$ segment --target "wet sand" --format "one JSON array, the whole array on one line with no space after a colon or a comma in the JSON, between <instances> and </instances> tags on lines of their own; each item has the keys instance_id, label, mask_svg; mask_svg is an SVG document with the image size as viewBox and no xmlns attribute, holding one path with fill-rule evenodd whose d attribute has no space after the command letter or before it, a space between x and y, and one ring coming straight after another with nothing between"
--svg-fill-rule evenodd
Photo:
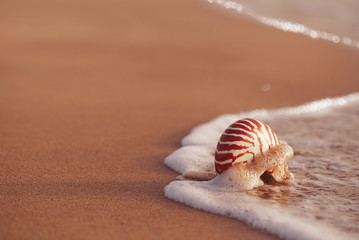
<instances>
[{"instance_id":1,"label":"wet sand","mask_svg":"<svg viewBox=\"0 0 359 240\"><path fill-rule=\"evenodd\" d=\"M243 18L225 9L218 9L204 1L84 1L50 1L38 0L30 1L4 0L0 4L0 239L277 239L269 234L252 228L236 220L199 211L166 199L161 190L178 175L163 164L163 159L181 145L180 141L193 127L218 115L261 108L275 108L295 105L325 97L339 96L359 90L359 54L358 50L279 31Z\"/></svg>"}]
</instances>

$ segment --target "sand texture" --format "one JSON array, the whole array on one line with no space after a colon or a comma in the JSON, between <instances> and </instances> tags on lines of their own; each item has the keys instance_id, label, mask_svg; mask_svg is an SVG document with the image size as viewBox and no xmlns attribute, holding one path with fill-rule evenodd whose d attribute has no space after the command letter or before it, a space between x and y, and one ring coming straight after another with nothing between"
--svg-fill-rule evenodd
<instances>
[{"instance_id":1,"label":"sand texture","mask_svg":"<svg viewBox=\"0 0 359 240\"><path fill-rule=\"evenodd\" d=\"M164 158L180 146L180 140L195 126L223 113L234 113L260 108L273 108L296 105L319 98L342 95L359 90L359 55L357 50L272 29L241 17L224 9L218 9L202 0L165 1L63 0L1 0L0 8L0 239L31 239L277 239L267 233L256 230L238 221L193 209L165 198L162 189L178 175L163 164Z\"/></svg>"}]
</instances>

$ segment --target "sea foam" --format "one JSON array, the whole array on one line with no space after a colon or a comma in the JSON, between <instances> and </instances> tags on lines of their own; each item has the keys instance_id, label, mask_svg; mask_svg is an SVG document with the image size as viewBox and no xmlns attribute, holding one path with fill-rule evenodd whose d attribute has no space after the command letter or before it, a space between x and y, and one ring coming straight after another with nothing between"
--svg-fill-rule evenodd
<instances>
[{"instance_id":1,"label":"sea foam","mask_svg":"<svg viewBox=\"0 0 359 240\"><path fill-rule=\"evenodd\" d=\"M288 163L290 171L294 173L295 178L286 183L268 184L251 190L243 191L224 189L209 181L194 181L184 180L171 182L164 190L166 197L201 210L234 218L245 222L256 228L260 228L286 239L359 239L359 149L359 92L339 98L330 98L317 101L297 107L272 110L258 110L237 114L229 114L220 116L207 123L195 127L182 141L183 146L170 155L165 160L165 164L176 171L182 174L188 171L201 171L215 174L214 165L214 153L218 139L224 130L233 122L242 118L257 118L267 123L274 131L280 140L285 140L293 147L295 155Z\"/></svg>"},{"instance_id":2,"label":"sea foam","mask_svg":"<svg viewBox=\"0 0 359 240\"><path fill-rule=\"evenodd\" d=\"M303 34L315 39L322 39L330 41L334 43L340 43L359 48L359 33L358 29L359 21L359 2L356 0L318 0L314 1L310 0L256 0L208 0L208 2L220 5L228 9L232 9L243 15L251 18L262 23L282 30L287 32L291 32Z\"/></svg>"}]
</instances>

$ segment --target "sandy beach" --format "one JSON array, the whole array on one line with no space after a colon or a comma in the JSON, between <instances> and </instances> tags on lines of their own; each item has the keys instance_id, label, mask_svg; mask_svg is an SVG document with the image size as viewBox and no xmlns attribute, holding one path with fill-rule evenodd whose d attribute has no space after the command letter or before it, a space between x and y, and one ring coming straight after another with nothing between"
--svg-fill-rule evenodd
<instances>
[{"instance_id":1,"label":"sandy beach","mask_svg":"<svg viewBox=\"0 0 359 240\"><path fill-rule=\"evenodd\" d=\"M232 219L196 210L165 198L162 189L178 175L163 164L164 158L179 147L181 139L194 127L219 115L262 108L293 106L317 99L344 95L359 90L359 50L276 30L241 17L234 12L219 8L204 1L129 1L97 0L85 1L3 0L0 4L0 228L0 239L23 239L278 239L273 236Z\"/></svg>"}]
</instances>

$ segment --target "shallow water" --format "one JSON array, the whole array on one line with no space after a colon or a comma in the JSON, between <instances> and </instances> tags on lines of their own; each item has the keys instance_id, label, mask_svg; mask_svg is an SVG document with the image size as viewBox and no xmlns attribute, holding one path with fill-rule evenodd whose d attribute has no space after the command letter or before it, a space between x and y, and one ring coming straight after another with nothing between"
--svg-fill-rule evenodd
<instances>
[{"instance_id":1,"label":"shallow water","mask_svg":"<svg viewBox=\"0 0 359 240\"><path fill-rule=\"evenodd\" d=\"M208 0L208 2L222 6L226 8L235 10L239 13L252 18L263 23L286 31L299 33L307 35L315 39L322 39L359 48L359 1L355 0L300 0L235 0Z\"/></svg>"},{"instance_id":2,"label":"shallow water","mask_svg":"<svg viewBox=\"0 0 359 240\"><path fill-rule=\"evenodd\" d=\"M206 211L231 217L244 221L256 227L261 228L287 239L359 239L359 98L359 93L339 98L322 100L298 107L273 110L258 110L247 113L224 115L195 128L182 141L183 146L165 159L165 164L180 173L187 171L201 171L214 172L214 153L217 142L223 130L231 123L239 119L247 117L260 119L269 125L277 135L280 140L285 140L294 148L295 156L287 162L290 170L296 178L283 183L272 182L263 186L247 191L233 191L221 189L215 186L208 181L174 181L165 188L165 195L169 198Z\"/></svg>"}]
</instances>

